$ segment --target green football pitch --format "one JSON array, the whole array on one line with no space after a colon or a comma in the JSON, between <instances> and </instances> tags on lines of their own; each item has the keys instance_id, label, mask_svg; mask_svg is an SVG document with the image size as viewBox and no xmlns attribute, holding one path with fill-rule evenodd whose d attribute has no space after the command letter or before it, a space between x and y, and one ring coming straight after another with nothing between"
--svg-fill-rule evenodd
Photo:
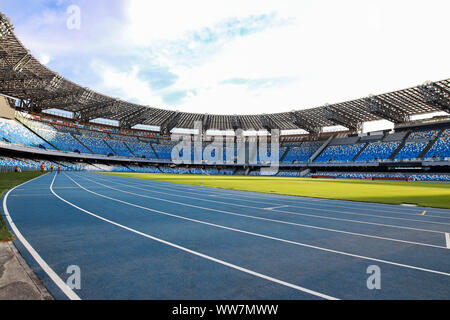
<instances>
[{"instance_id":1,"label":"green football pitch","mask_svg":"<svg viewBox=\"0 0 450 320\"><path fill-rule=\"evenodd\" d=\"M308 197L344 200L394 204L413 204L426 207L450 208L450 184L446 183L411 182L347 180L294 178L276 177L250 177L244 176L196 175L157 174L139 173L106 173L114 175L160 181L227 189Z\"/></svg>"}]
</instances>

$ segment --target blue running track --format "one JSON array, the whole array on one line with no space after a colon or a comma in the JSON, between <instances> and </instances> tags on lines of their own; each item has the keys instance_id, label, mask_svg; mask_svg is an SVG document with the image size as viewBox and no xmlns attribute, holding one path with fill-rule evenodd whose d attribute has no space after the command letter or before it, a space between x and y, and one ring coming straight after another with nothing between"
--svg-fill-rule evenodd
<instances>
[{"instance_id":1,"label":"blue running track","mask_svg":"<svg viewBox=\"0 0 450 320\"><path fill-rule=\"evenodd\" d=\"M450 299L450 210L408 207L284 196L218 189L87 173L46 174L16 188L4 195L3 206L10 226L16 235L16 245L29 264L55 297L61 299L312 299ZM66 282L71 275L67 268L74 265L81 269L81 289L70 289ZM380 271L380 289L368 289L369 266L377 266Z\"/></svg>"}]
</instances>

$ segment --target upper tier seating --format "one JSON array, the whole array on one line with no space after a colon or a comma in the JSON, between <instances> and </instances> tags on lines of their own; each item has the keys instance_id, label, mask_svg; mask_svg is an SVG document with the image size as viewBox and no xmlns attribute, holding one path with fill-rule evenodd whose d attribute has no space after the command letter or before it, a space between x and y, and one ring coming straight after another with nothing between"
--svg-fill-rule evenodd
<instances>
[{"instance_id":1,"label":"upper tier seating","mask_svg":"<svg viewBox=\"0 0 450 320\"><path fill-rule=\"evenodd\" d=\"M51 143L53 145L59 150L64 151L76 152L85 153L92 153L87 149L81 144L69 133L58 131L53 127L49 125L39 122L30 120L25 123L35 132Z\"/></svg>"},{"instance_id":2,"label":"upper tier seating","mask_svg":"<svg viewBox=\"0 0 450 320\"><path fill-rule=\"evenodd\" d=\"M46 149L54 149L53 147L32 132L20 123L14 120L0 119L0 139L7 142L19 144L32 147L38 147Z\"/></svg>"},{"instance_id":3,"label":"upper tier seating","mask_svg":"<svg viewBox=\"0 0 450 320\"><path fill-rule=\"evenodd\" d=\"M171 160L171 153L174 146L173 144L153 144L153 147L159 159Z\"/></svg>"},{"instance_id":4,"label":"upper tier seating","mask_svg":"<svg viewBox=\"0 0 450 320\"><path fill-rule=\"evenodd\" d=\"M354 145L341 145L329 146L316 158L315 162L345 162L352 161L353 159L364 146L365 144L362 143Z\"/></svg>"},{"instance_id":5,"label":"upper tier seating","mask_svg":"<svg viewBox=\"0 0 450 320\"><path fill-rule=\"evenodd\" d=\"M108 140L108 142L109 145L118 156L129 157L134 157L134 155L132 154L124 141L114 140L116 139L112 139Z\"/></svg>"},{"instance_id":6,"label":"upper tier seating","mask_svg":"<svg viewBox=\"0 0 450 320\"><path fill-rule=\"evenodd\" d=\"M360 162L365 161L384 160L388 159L399 146L401 142L375 142L369 144L366 148L358 157L356 161Z\"/></svg>"},{"instance_id":7,"label":"upper tier seating","mask_svg":"<svg viewBox=\"0 0 450 320\"><path fill-rule=\"evenodd\" d=\"M427 159L432 159L436 158L441 159L450 158L450 129L445 129L439 138L425 156L424 158Z\"/></svg>"},{"instance_id":8,"label":"upper tier seating","mask_svg":"<svg viewBox=\"0 0 450 320\"><path fill-rule=\"evenodd\" d=\"M138 141L137 142L133 144L127 143L133 152L136 157L142 158L153 159L157 159L157 157L154 152L152 148L150 143L146 143Z\"/></svg>"},{"instance_id":9,"label":"upper tier seating","mask_svg":"<svg viewBox=\"0 0 450 320\"><path fill-rule=\"evenodd\" d=\"M307 162L312 156L320 147L324 142L305 142L296 146L292 146L289 151L286 155L283 160L284 163ZM284 154L284 150L282 153L280 150L280 158Z\"/></svg>"},{"instance_id":10,"label":"upper tier seating","mask_svg":"<svg viewBox=\"0 0 450 320\"><path fill-rule=\"evenodd\" d=\"M174 147L178 142L157 138L140 137L116 133L105 133L111 131L97 131L78 128L74 125L68 127L61 124L51 124L22 117L20 121L14 120L0 119L0 140L4 142L48 149L56 149L64 151L132 158L139 158L171 160L171 154ZM349 136L340 133L314 161L321 163L334 162L350 162L357 156L356 162L377 161L390 159L408 134L406 143L396 156L394 160L411 160L416 159L425 152L430 141L434 144L423 158L429 160L450 158L449 144L450 134L449 129L445 130L439 135L441 129L414 129L411 133L407 130L388 134L377 133L373 135ZM285 165L306 162L313 156L325 141L303 142L296 142L292 141L280 145L279 155ZM267 161L260 157L258 150L249 151L249 142L245 142L245 159L254 163L262 164ZM226 160L227 150L229 149L233 163L237 160L237 147L227 149L224 142L223 160ZM209 142L203 142L202 155ZM269 143L267 151L269 159L271 151ZM194 152L191 148L191 160L194 160Z\"/></svg>"},{"instance_id":11,"label":"upper tier seating","mask_svg":"<svg viewBox=\"0 0 450 320\"><path fill-rule=\"evenodd\" d=\"M110 156L114 155L114 153L112 149L108 146L102 138L101 136L96 134L92 135L91 134L86 132L81 135L74 135L74 138L75 137L80 141L95 154L106 155Z\"/></svg>"},{"instance_id":12,"label":"upper tier seating","mask_svg":"<svg viewBox=\"0 0 450 320\"><path fill-rule=\"evenodd\" d=\"M415 130L417 131L413 131L409 136L407 140L409 141L420 140L427 140L427 141L435 139L439 133L440 130Z\"/></svg>"},{"instance_id":13,"label":"upper tier seating","mask_svg":"<svg viewBox=\"0 0 450 320\"><path fill-rule=\"evenodd\" d=\"M395 159L400 160L417 159L419 155L425 148L428 144L428 142L417 142L419 143L412 142L408 142L396 156Z\"/></svg>"}]
</instances>

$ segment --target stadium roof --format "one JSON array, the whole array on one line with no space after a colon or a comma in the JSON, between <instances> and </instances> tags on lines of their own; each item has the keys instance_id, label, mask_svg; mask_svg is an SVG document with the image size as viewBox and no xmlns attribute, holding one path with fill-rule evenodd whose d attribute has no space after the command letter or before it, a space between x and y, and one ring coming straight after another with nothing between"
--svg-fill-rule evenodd
<instances>
[{"instance_id":1,"label":"stadium roof","mask_svg":"<svg viewBox=\"0 0 450 320\"><path fill-rule=\"evenodd\" d=\"M240 128L245 130L276 129L286 130L303 129L311 133L319 133L323 127L341 125L353 131L358 130L363 122L386 119L397 124L406 122L414 115L442 111L450 112L450 79L428 83L415 87L360 99L313 108L281 113L256 115L218 115L187 113L140 105L124 101L95 92L70 81L49 69L32 56L15 35L10 20L0 13L0 93L20 99L23 107L39 112L55 108L74 113L76 119L87 122L99 118L119 121L120 126L130 128L139 124L161 127L161 133L167 133L176 128L194 128L194 121L202 121L204 129L233 130Z\"/></svg>"}]
</instances>

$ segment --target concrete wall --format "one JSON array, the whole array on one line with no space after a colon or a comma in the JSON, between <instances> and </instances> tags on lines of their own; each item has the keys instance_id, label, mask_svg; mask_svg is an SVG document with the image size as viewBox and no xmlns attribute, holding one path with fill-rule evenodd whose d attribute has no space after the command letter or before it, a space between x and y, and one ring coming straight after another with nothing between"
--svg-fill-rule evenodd
<instances>
[{"instance_id":1,"label":"concrete wall","mask_svg":"<svg viewBox=\"0 0 450 320\"><path fill-rule=\"evenodd\" d=\"M10 106L6 97L0 96L0 117L6 118L9 119L14 119L15 115L15 110L12 108Z\"/></svg>"}]
</instances>

